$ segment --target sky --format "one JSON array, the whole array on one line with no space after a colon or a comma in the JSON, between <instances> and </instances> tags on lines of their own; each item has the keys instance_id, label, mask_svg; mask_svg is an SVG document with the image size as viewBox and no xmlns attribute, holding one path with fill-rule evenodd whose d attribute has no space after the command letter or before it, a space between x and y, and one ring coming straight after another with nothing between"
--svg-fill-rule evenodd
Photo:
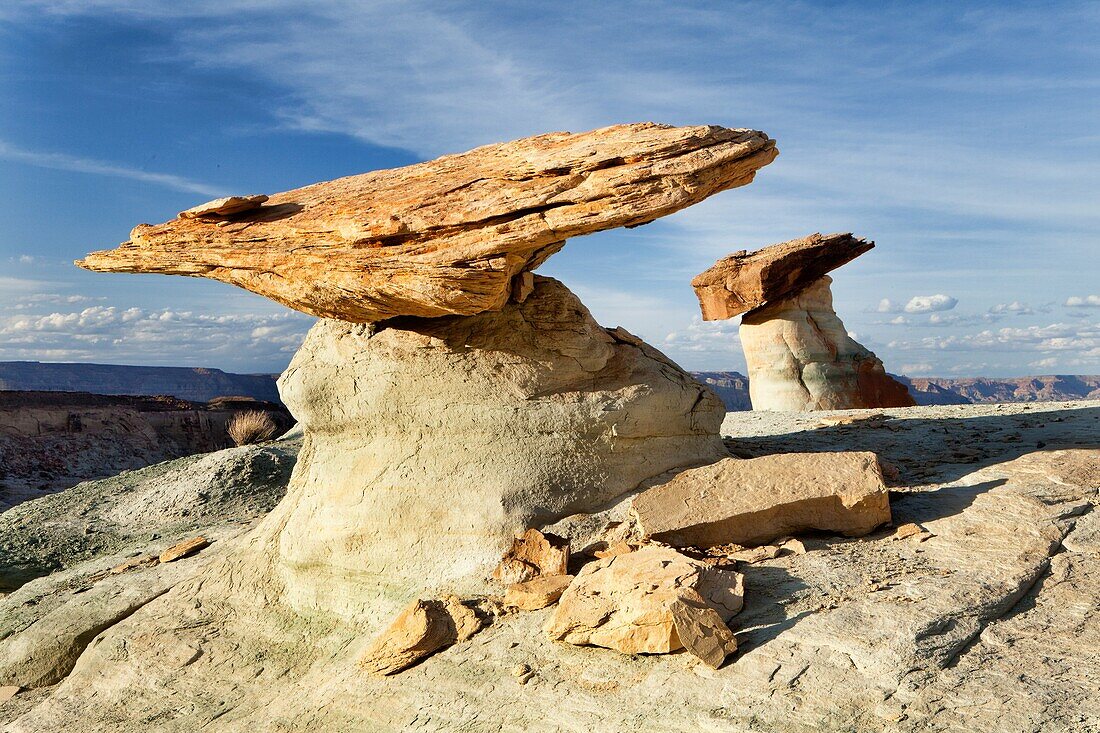
<instances>
[{"instance_id":1,"label":"sky","mask_svg":"<svg viewBox=\"0 0 1100 733\"><path fill-rule=\"evenodd\" d=\"M376 2L357 0L5 0L0 5L0 359L218 367L239 373L283 370L314 319L232 286L195 278L86 273L71 263L89 251L114 247L138 223L167 221L179 211L220 195L277 192L322 180L412 163L486 144L556 130L581 131L623 122L719 125L763 130L776 140L781 154L753 182L646 226L574 238L538 272L563 280L606 326L623 325L692 370L745 370L736 321L702 323L689 279L732 251L759 248L816 232L850 231L877 242L875 249L833 273L835 308L854 337L881 356L888 370L913 376L1012 376L1100 371L1100 3L693 2L689 0L578 2Z\"/></svg>"}]
</instances>

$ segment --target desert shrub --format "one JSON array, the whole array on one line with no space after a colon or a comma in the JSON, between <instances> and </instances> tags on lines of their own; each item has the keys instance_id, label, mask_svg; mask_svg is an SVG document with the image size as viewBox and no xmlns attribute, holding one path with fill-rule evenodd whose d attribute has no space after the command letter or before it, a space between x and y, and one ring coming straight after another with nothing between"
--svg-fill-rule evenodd
<instances>
[{"instance_id":1,"label":"desert shrub","mask_svg":"<svg viewBox=\"0 0 1100 733\"><path fill-rule=\"evenodd\" d=\"M238 413L232 417L227 428L229 435L238 446L266 441L274 437L277 430L277 426L269 413L261 411L252 410Z\"/></svg>"}]
</instances>

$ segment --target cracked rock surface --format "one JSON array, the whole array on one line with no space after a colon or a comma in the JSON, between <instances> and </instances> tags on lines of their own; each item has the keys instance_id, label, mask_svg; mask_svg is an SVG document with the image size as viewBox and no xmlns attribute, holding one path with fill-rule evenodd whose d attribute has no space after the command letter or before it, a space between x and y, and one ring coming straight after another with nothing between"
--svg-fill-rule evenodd
<instances>
[{"instance_id":1,"label":"cracked rock surface","mask_svg":"<svg viewBox=\"0 0 1100 733\"><path fill-rule=\"evenodd\" d=\"M382 625L291 612L278 604L275 586L253 570L271 557L264 531L216 543L205 552L232 552L192 566L196 573L98 635L58 687L21 693L0 707L12 733L47 730L142 731L368 730L373 731L764 731L789 732L1061 731L1092 733L1100 728L1095 681L1100 678L1098 598L1100 450L1100 407L1084 402L1035 405L975 405L889 409L880 418L821 426L821 414L736 413L723 426L733 450L748 457L795 451L872 450L897 468L891 499L895 525L917 524L926 531L897 539L891 527L854 540L823 534L803 536L805 554L783 554L737 568L744 576L744 608L731 622L740 648L716 671L686 653L628 656L612 650L548 642L540 631L554 608L512 614L393 678L373 678L355 664Z\"/></svg>"},{"instance_id":2,"label":"cracked rock surface","mask_svg":"<svg viewBox=\"0 0 1100 733\"><path fill-rule=\"evenodd\" d=\"M774 141L760 131L709 126L680 127L643 123L608 127L579 134L559 132L484 147L411 166L356 175L272 195L259 206L217 218L181 218L155 226L139 224L119 249L92 253L76 264L95 271L173 274L205 277L237 285L309 314L364 324L396 316L468 315L499 308L507 301L515 275L534 269L572 237L617 227L642 225L699 202L716 193L751 183L757 171L779 155ZM200 212L211 212L220 201L198 207Z\"/></svg>"}]
</instances>

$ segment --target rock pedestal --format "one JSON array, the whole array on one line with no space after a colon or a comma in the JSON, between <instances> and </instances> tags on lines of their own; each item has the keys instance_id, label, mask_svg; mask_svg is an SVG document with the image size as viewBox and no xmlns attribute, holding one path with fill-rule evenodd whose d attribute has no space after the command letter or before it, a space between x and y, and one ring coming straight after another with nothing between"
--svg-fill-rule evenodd
<instances>
[{"instance_id":1,"label":"rock pedestal","mask_svg":"<svg viewBox=\"0 0 1100 733\"><path fill-rule=\"evenodd\" d=\"M440 584L454 588L486 578L518 532L577 512L589 512L669 469L713 462L726 454L718 433L725 410L716 396L655 350L623 331L600 328L577 298L556 280L535 276L533 292L521 303L511 302L499 312L466 317L394 319L383 324L359 325L325 319L315 326L279 382L283 399L305 428L306 441L283 505L276 565L289 603L299 611L324 610L349 618L384 607L370 600L380 594L401 601Z\"/></svg>"},{"instance_id":2,"label":"rock pedestal","mask_svg":"<svg viewBox=\"0 0 1100 733\"><path fill-rule=\"evenodd\" d=\"M754 410L779 410L800 411L912 406L914 402L905 387L887 375L881 361L870 351L851 338L832 307L831 278L824 276L806 287L796 295L778 300L748 313L743 317L739 332L748 367L750 396Z\"/></svg>"}]
</instances>

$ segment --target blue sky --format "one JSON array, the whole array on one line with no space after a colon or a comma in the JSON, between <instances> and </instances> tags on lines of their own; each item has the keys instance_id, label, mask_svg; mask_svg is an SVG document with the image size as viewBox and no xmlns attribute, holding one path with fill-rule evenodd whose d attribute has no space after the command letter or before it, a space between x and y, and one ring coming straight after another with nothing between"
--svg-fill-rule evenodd
<instances>
[{"instance_id":1,"label":"blue sky","mask_svg":"<svg viewBox=\"0 0 1100 733\"><path fill-rule=\"evenodd\" d=\"M1100 6L1095 3L567 2L376 2L348 0L5 0L0 15L0 358L212 366L238 371L281 371L312 319L225 284L183 278L85 273L71 260L124 241L135 223L165 221L182 209L221 194L269 192L552 130L583 130L621 122L709 123L764 130L777 140L782 155L750 184L642 228L577 238L539 270L570 285L606 326L624 325L691 369L744 369L735 321L701 324L689 280L720 256L822 231L851 231L877 241L876 249L834 273L835 305L845 324L895 372L937 376L1100 373Z\"/></svg>"}]
</instances>

